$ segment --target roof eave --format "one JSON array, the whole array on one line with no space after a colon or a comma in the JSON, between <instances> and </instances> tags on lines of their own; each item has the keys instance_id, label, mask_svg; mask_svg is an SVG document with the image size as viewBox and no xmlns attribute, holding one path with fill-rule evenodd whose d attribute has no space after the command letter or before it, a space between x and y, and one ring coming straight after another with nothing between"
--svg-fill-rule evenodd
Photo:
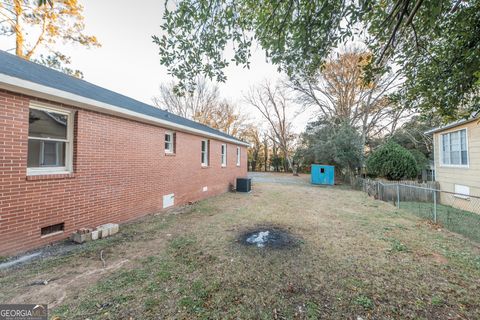
<instances>
[{"instance_id":1,"label":"roof eave","mask_svg":"<svg viewBox=\"0 0 480 320\"><path fill-rule=\"evenodd\" d=\"M463 119L440 127L434 128L424 132L424 134L426 134L428 135L437 133L443 131L462 125L467 124L474 121L479 119L479 117L473 117L475 118L467 119Z\"/></svg>"},{"instance_id":2,"label":"roof eave","mask_svg":"<svg viewBox=\"0 0 480 320\"><path fill-rule=\"evenodd\" d=\"M40 98L56 102L102 113L121 117L166 128L181 131L205 137L214 138L218 140L249 147L248 143L219 135L161 119L136 112L120 107L102 102L65 91L42 85L33 82L10 76L4 74L0 74L0 88L6 90Z\"/></svg>"}]
</instances>

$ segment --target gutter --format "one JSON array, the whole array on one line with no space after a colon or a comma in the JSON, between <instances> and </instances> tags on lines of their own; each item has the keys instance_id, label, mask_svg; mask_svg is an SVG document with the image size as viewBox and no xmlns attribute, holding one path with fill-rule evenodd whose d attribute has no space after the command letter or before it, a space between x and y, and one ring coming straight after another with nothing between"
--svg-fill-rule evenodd
<instances>
[{"instance_id":1,"label":"gutter","mask_svg":"<svg viewBox=\"0 0 480 320\"><path fill-rule=\"evenodd\" d=\"M176 130L204 137L208 137L242 146L248 147L251 145L245 142L197 129L143 114L120 107L88 98L65 91L42 85L33 82L10 76L4 74L0 74L0 89L4 89L10 91L40 98L88 110L95 111L100 113L107 114L158 126L164 128Z\"/></svg>"},{"instance_id":2,"label":"gutter","mask_svg":"<svg viewBox=\"0 0 480 320\"><path fill-rule=\"evenodd\" d=\"M473 117L475 118L467 119L463 119L447 124L447 125L435 128L429 130L424 132L424 134L430 135L435 133L450 129L460 125L462 125L478 120L480 120L478 117Z\"/></svg>"}]
</instances>

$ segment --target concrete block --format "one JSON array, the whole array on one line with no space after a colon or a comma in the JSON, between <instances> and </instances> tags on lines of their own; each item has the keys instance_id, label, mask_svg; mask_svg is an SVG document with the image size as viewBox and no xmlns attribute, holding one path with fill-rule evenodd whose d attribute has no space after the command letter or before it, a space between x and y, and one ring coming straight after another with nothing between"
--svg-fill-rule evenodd
<instances>
[{"instance_id":1,"label":"concrete block","mask_svg":"<svg viewBox=\"0 0 480 320\"><path fill-rule=\"evenodd\" d=\"M100 236L103 238L108 236L113 235L119 232L119 225L117 224L112 223L108 223L98 227L97 230L101 230L102 235Z\"/></svg>"},{"instance_id":2,"label":"concrete block","mask_svg":"<svg viewBox=\"0 0 480 320\"><path fill-rule=\"evenodd\" d=\"M119 226L118 224L111 223L107 224L107 225L109 229L109 235L113 235L119 232Z\"/></svg>"},{"instance_id":3,"label":"concrete block","mask_svg":"<svg viewBox=\"0 0 480 320\"><path fill-rule=\"evenodd\" d=\"M91 232L91 236L92 240L96 240L99 239L99 232L98 230L94 230Z\"/></svg>"},{"instance_id":4,"label":"concrete block","mask_svg":"<svg viewBox=\"0 0 480 320\"><path fill-rule=\"evenodd\" d=\"M109 229L103 226L100 226L97 228L99 239L101 239L105 238L109 236Z\"/></svg>"},{"instance_id":5,"label":"concrete block","mask_svg":"<svg viewBox=\"0 0 480 320\"><path fill-rule=\"evenodd\" d=\"M84 242L92 240L92 235L89 231L89 233L80 233L76 232L71 235L71 240L77 243L84 243Z\"/></svg>"}]
</instances>

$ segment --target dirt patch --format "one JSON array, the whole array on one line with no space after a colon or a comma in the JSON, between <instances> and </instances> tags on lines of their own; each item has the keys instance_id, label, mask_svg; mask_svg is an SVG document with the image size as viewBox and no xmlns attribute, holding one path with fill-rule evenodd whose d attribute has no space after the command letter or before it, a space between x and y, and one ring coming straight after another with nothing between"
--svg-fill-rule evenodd
<instances>
[{"instance_id":1,"label":"dirt patch","mask_svg":"<svg viewBox=\"0 0 480 320\"><path fill-rule=\"evenodd\" d=\"M448 259L442 255L437 253L432 253L432 258L436 263L441 264L448 264Z\"/></svg>"},{"instance_id":2,"label":"dirt patch","mask_svg":"<svg viewBox=\"0 0 480 320\"><path fill-rule=\"evenodd\" d=\"M61 304L68 295L72 295L86 289L93 284L97 282L100 278L117 270L123 267L129 260L125 259L116 262L104 268L99 265L96 267L92 266L88 268L78 270L78 274L75 275L71 274L61 278L54 278L48 283L44 285L38 284L39 282L30 283L29 286L35 285L36 286L34 290L29 290L10 301L12 303L27 303L31 301L39 301L39 299L46 302L52 309Z\"/></svg>"},{"instance_id":3,"label":"dirt patch","mask_svg":"<svg viewBox=\"0 0 480 320\"><path fill-rule=\"evenodd\" d=\"M41 248L29 251L16 256L9 257L0 263L0 270L14 268L18 268L26 264L27 264L50 257L60 256L68 254L85 247L81 245L75 244L68 240L63 240L51 245L46 246Z\"/></svg>"},{"instance_id":4,"label":"dirt patch","mask_svg":"<svg viewBox=\"0 0 480 320\"><path fill-rule=\"evenodd\" d=\"M282 228L274 226L258 226L248 230L241 233L238 239L239 243L240 243L246 246L250 246L259 248L264 249L286 249L296 247L300 242L297 238L293 236L290 232Z\"/></svg>"},{"instance_id":5,"label":"dirt patch","mask_svg":"<svg viewBox=\"0 0 480 320\"><path fill-rule=\"evenodd\" d=\"M0 283L0 287L7 284L11 290L7 291L0 290L0 300L10 303L28 303L35 301L48 304L51 310L63 303L66 298L78 296L82 292L93 286L102 279L109 276L119 270L128 270L138 267L138 260L143 258L163 249L168 237L165 229L171 216L165 215L163 216L147 216L129 224L125 224L119 234L108 238L82 244L75 244L65 241L36 250L40 254L31 259L0 270L0 279L4 281ZM102 251L105 264L101 260ZM11 261L18 261L16 257Z\"/></svg>"}]
</instances>

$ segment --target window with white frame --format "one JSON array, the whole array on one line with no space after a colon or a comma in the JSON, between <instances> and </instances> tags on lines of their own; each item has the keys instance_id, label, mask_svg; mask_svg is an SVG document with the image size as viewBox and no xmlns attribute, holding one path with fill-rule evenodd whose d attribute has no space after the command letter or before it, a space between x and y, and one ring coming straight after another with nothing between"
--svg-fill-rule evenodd
<instances>
[{"instance_id":1,"label":"window with white frame","mask_svg":"<svg viewBox=\"0 0 480 320\"><path fill-rule=\"evenodd\" d=\"M222 167L226 167L227 163L227 146L226 144L222 144L221 147L221 163Z\"/></svg>"},{"instance_id":2,"label":"window with white frame","mask_svg":"<svg viewBox=\"0 0 480 320\"><path fill-rule=\"evenodd\" d=\"M174 153L175 151L175 135L173 132L167 131L165 134L165 153Z\"/></svg>"},{"instance_id":3,"label":"window with white frame","mask_svg":"<svg viewBox=\"0 0 480 320\"><path fill-rule=\"evenodd\" d=\"M241 160L240 147L237 147L237 151L236 154L237 158L236 165L239 166L240 166L241 162Z\"/></svg>"},{"instance_id":4,"label":"window with white frame","mask_svg":"<svg viewBox=\"0 0 480 320\"><path fill-rule=\"evenodd\" d=\"M67 110L47 107L36 105L31 105L29 109L28 151L27 164L27 174L31 175L70 172L72 168L73 149L72 145L73 133L73 113Z\"/></svg>"},{"instance_id":5,"label":"window with white frame","mask_svg":"<svg viewBox=\"0 0 480 320\"><path fill-rule=\"evenodd\" d=\"M201 143L201 162L202 166L208 166L208 162L209 142L208 140L202 140Z\"/></svg>"},{"instance_id":6,"label":"window with white frame","mask_svg":"<svg viewBox=\"0 0 480 320\"><path fill-rule=\"evenodd\" d=\"M441 162L442 165L463 166L468 166L467 134L466 129L460 130L443 134L440 136Z\"/></svg>"}]
</instances>

